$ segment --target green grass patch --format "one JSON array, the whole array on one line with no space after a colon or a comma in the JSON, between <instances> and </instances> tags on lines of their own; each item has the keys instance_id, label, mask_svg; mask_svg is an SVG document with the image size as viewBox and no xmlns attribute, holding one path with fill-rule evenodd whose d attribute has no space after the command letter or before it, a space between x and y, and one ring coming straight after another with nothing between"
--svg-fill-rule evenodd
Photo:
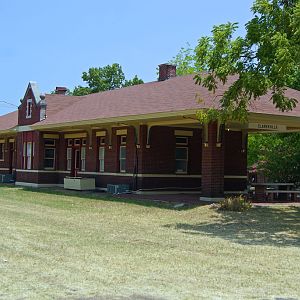
<instances>
[{"instance_id":1,"label":"green grass patch","mask_svg":"<svg viewBox=\"0 0 300 300\"><path fill-rule=\"evenodd\" d=\"M216 210L206 206L191 207L184 210L175 210L171 204L115 198L101 193L83 193L50 189L39 190L0 186L0 299L83 299L87 298L104 299L257 299L300 298L300 292L300 220L300 207L269 207L253 208L243 213Z\"/></svg>"}]
</instances>

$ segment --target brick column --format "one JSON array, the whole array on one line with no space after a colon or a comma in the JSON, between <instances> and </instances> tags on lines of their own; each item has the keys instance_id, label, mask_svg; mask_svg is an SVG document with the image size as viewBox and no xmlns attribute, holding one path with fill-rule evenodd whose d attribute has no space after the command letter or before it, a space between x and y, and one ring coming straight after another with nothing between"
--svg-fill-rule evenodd
<instances>
[{"instance_id":1,"label":"brick column","mask_svg":"<svg viewBox=\"0 0 300 300\"><path fill-rule=\"evenodd\" d=\"M201 198L207 199L210 198L224 198L224 145L217 140L218 131L218 127L217 122L207 124L207 137L203 140L202 157L202 194ZM220 134L221 142L224 135L223 130Z\"/></svg>"}]
</instances>

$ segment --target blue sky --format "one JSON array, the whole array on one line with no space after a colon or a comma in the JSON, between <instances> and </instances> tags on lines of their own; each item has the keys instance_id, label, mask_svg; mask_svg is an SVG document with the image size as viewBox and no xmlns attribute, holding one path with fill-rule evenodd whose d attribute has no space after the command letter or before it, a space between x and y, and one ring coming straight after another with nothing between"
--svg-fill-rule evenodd
<instances>
[{"instance_id":1,"label":"blue sky","mask_svg":"<svg viewBox=\"0 0 300 300\"><path fill-rule=\"evenodd\" d=\"M132 78L136 74L146 82L156 80L156 69L157 65L168 61L177 54L180 48L188 42L194 46L200 36L209 35L213 25L229 22L238 22L243 26L251 17L251 7L253 0L216 0L212 1L190 0L181 1L177 0L156 0L152 1L122 0L109 1L93 0L46 0L42 1L34 0L1 0L0 5L0 29L2 41L0 45L0 62L1 68L0 101L7 101L17 106L24 95L28 82L32 80L37 82L41 92L46 93L54 90L55 86L66 86L71 89L80 84L84 85L81 79L82 72L87 71L89 67L100 67L117 62L122 65L127 79ZM0 102L0 115L15 110L14 106L5 104Z\"/></svg>"}]
</instances>

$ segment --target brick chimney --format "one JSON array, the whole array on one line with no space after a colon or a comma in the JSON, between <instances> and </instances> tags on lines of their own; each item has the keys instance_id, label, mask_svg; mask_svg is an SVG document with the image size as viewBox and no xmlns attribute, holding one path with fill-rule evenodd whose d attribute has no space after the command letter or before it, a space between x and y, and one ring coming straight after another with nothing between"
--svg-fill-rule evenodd
<instances>
[{"instance_id":1,"label":"brick chimney","mask_svg":"<svg viewBox=\"0 0 300 300\"><path fill-rule=\"evenodd\" d=\"M64 95L66 95L66 93L68 89L65 87L56 87L55 92L55 94Z\"/></svg>"},{"instance_id":2,"label":"brick chimney","mask_svg":"<svg viewBox=\"0 0 300 300\"><path fill-rule=\"evenodd\" d=\"M159 76L158 80L161 81L167 80L168 79L172 77L176 77L176 65L168 64L162 64L160 65L159 66Z\"/></svg>"}]
</instances>

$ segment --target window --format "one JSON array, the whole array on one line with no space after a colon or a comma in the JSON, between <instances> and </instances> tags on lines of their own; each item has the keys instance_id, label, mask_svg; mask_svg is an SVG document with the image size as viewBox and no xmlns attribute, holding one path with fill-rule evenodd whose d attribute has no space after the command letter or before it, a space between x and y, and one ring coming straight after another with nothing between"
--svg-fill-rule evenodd
<instances>
[{"instance_id":1,"label":"window","mask_svg":"<svg viewBox=\"0 0 300 300\"><path fill-rule=\"evenodd\" d=\"M188 137L176 137L176 145L188 145Z\"/></svg>"},{"instance_id":2,"label":"window","mask_svg":"<svg viewBox=\"0 0 300 300\"><path fill-rule=\"evenodd\" d=\"M55 167L55 148L45 148L44 163L44 168L47 169L54 169Z\"/></svg>"},{"instance_id":3,"label":"window","mask_svg":"<svg viewBox=\"0 0 300 300\"><path fill-rule=\"evenodd\" d=\"M86 146L86 139L83 139L82 142L82 146Z\"/></svg>"},{"instance_id":4,"label":"window","mask_svg":"<svg viewBox=\"0 0 300 300\"><path fill-rule=\"evenodd\" d=\"M45 139L44 142L45 146L47 146L54 147L55 145L55 140L53 139Z\"/></svg>"},{"instance_id":5,"label":"window","mask_svg":"<svg viewBox=\"0 0 300 300\"><path fill-rule=\"evenodd\" d=\"M55 167L55 139L45 139L44 142L45 149L44 154L44 168L47 169L54 169Z\"/></svg>"},{"instance_id":6,"label":"window","mask_svg":"<svg viewBox=\"0 0 300 300\"><path fill-rule=\"evenodd\" d=\"M79 139L75 139L74 142L74 146L80 146L81 144L81 140Z\"/></svg>"},{"instance_id":7,"label":"window","mask_svg":"<svg viewBox=\"0 0 300 300\"><path fill-rule=\"evenodd\" d=\"M26 169L26 142L24 142L23 145L23 169Z\"/></svg>"},{"instance_id":8,"label":"window","mask_svg":"<svg viewBox=\"0 0 300 300\"><path fill-rule=\"evenodd\" d=\"M81 150L81 171L85 171L86 165L86 147L82 147Z\"/></svg>"},{"instance_id":9,"label":"window","mask_svg":"<svg viewBox=\"0 0 300 300\"><path fill-rule=\"evenodd\" d=\"M73 144L73 140L72 139L68 139L68 145L70 148Z\"/></svg>"},{"instance_id":10,"label":"window","mask_svg":"<svg viewBox=\"0 0 300 300\"><path fill-rule=\"evenodd\" d=\"M27 142L26 151L26 169L30 170L31 168L32 170L32 159L33 155L32 146L32 142Z\"/></svg>"},{"instance_id":11,"label":"window","mask_svg":"<svg viewBox=\"0 0 300 300\"><path fill-rule=\"evenodd\" d=\"M99 172L104 172L104 163L105 151L105 147L99 147Z\"/></svg>"},{"instance_id":12,"label":"window","mask_svg":"<svg viewBox=\"0 0 300 300\"><path fill-rule=\"evenodd\" d=\"M3 161L4 161L4 143L0 143L0 160Z\"/></svg>"},{"instance_id":13,"label":"window","mask_svg":"<svg viewBox=\"0 0 300 300\"><path fill-rule=\"evenodd\" d=\"M175 159L175 169L176 173L187 173L188 165L188 137L176 136L176 140Z\"/></svg>"},{"instance_id":14,"label":"window","mask_svg":"<svg viewBox=\"0 0 300 300\"><path fill-rule=\"evenodd\" d=\"M126 136L121 136L121 144L126 144Z\"/></svg>"},{"instance_id":15,"label":"window","mask_svg":"<svg viewBox=\"0 0 300 300\"><path fill-rule=\"evenodd\" d=\"M24 142L23 145L23 169L32 169L34 153L34 148L35 144L31 142Z\"/></svg>"},{"instance_id":16,"label":"window","mask_svg":"<svg viewBox=\"0 0 300 300\"><path fill-rule=\"evenodd\" d=\"M120 165L119 166L120 172L126 172L126 136L120 136L120 146L119 157L119 161Z\"/></svg>"},{"instance_id":17,"label":"window","mask_svg":"<svg viewBox=\"0 0 300 300\"><path fill-rule=\"evenodd\" d=\"M26 106L26 118L31 118L32 116L32 99L27 99Z\"/></svg>"},{"instance_id":18,"label":"window","mask_svg":"<svg viewBox=\"0 0 300 300\"><path fill-rule=\"evenodd\" d=\"M122 146L121 144L120 149L120 154L119 158L120 162L120 172L126 172L126 146Z\"/></svg>"},{"instance_id":19,"label":"window","mask_svg":"<svg viewBox=\"0 0 300 300\"><path fill-rule=\"evenodd\" d=\"M72 148L67 148L67 170L71 170L72 166Z\"/></svg>"},{"instance_id":20,"label":"window","mask_svg":"<svg viewBox=\"0 0 300 300\"><path fill-rule=\"evenodd\" d=\"M100 145L105 145L106 141L105 142L105 137L100 137Z\"/></svg>"},{"instance_id":21,"label":"window","mask_svg":"<svg viewBox=\"0 0 300 300\"><path fill-rule=\"evenodd\" d=\"M175 157L176 163L175 162L176 173L187 173L188 157L188 148L186 147L176 147L175 153Z\"/></svg>"}]
</instances>

